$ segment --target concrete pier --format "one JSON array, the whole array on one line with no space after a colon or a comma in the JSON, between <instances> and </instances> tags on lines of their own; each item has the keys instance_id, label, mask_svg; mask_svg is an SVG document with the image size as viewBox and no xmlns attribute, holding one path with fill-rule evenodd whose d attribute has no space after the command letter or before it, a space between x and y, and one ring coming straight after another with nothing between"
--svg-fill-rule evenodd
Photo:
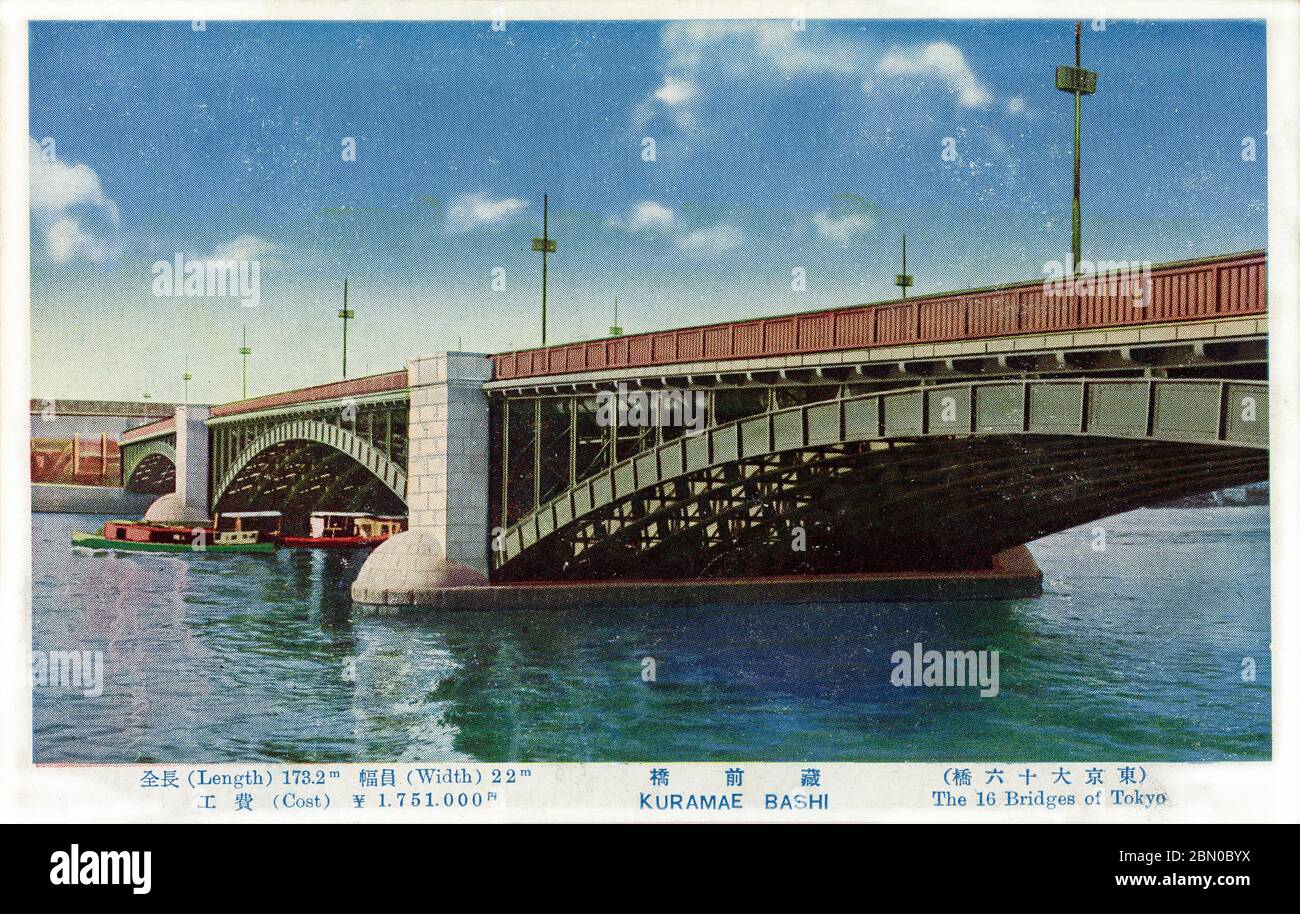
<instances>
[{"instance_id":1,"label":"concrete pier","mask_svg":"<svg viewBox=\"0 0 1300 914\"><path fill-rule=\"evenodd\" d=\"M145 520L163 523L206 523L211 519L208 488L209 462L209 436L205 423L212 411L206 406L183 405L175 409L175 444L176 458L175 491L158 498L145 513Z\"/></svg>"},{"instance_id":2,"label":"concrete pier","mask_svg":"<svg viewBox=\"0 0 1300 914\"><path fill-rule=\"evenodd\" d=\"M422 605L435 603L444 589L486 584L488 571L489 419L489 406L483 384L491 378L491 362L485 354L447 352L408 361L409 392L407 501L409 510L409 529L379 546L366 561L352 587L352 598L359 603Z\"/></svg>"}]
</instances>

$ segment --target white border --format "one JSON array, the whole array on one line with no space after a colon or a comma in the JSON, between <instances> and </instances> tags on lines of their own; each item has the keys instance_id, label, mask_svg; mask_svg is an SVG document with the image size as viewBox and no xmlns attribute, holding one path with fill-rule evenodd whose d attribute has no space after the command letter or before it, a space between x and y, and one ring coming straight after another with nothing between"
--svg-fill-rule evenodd
<instances>
[{"instance_id":1,"label":"white border","mask_svg":"<svg viewBox=\"0 0 1300 914\"><path fill-rule=\"evenodd\" d=\"M1296 242L1300 238L1296 90L1300 77L1299 7L1285 0L1124 0L1066 5L1039 0L984 0L979 4L937 0L874 3L750 0L705 3L662 0L567 2L386 2L382 0L306 0L207 2L72 0L56 4L18 0L6 3L0 27L4 71L0 91L0 378L0 573L0 817L7 821L286 821L285 813L196 813L187 789L169 803L137 790L137 766L33 767L31 760L30 490L28 485L29 293L27 19L159 19L488 20L503 12L508 19L871 18L1168 18L1268 19L1268 114L1270 335L1273 639L1272 650L1273 758L1271 762L1150 765L1155 780L1175 799L1171 806L1148 813L1110 809L1101 812L939 811L923 803L943 766L928 764L821 764L835 801L827 820L922 821L1300 821L1300 647L1298 529L1300 446ZM635 807L648 765L589 764L531 764L536 780L483 820L617 821L712 820L809 821L809 814L641 814ZM401 817L339 809L309 815L312 821L413 821L465 815L406 811ZM685 788L715 787L721 764L669 763ZM798 765L744 764L750 784L784 784ZM343 771L351 785L360 765L330 765Z\"/></svg>"}]
</instances>

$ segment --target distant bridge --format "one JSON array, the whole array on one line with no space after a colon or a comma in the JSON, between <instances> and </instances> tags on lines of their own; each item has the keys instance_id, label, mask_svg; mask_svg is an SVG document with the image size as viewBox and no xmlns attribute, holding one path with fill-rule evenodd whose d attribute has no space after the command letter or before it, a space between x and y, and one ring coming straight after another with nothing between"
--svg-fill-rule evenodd
<instances>
[{"instance_id":1,"label":"distant bridge","mask_svg":"<svg viewBox=\"0 0 1300 914\"><path fill-rule=\"evenodd\" d=\"M793 315L656 332L484 356L458 352L410 361L404 370L215 406L206 420L207 507L278 509L301 519L314 509L409 510L413 528L432 530L452 558L498 580L755 573L760 570L935 568L985 562L997 549L1143 504L1267 477L1268 424L1266 283L1263 251L1155 266L1138 291L1116 292L1099 276L1096 290L1052 292L1041 281ZM703 399L707 424L700 436L676 427L601 424L599 396L620 386L642 391L686 391ZM175 435L163 419L122 436L128 479L165 463ZM795 526L808 538L806 551L789 548Z\"/></svg>"},{"instance_id":2,"label":"distant bridge","mask_svg":"<svg viewBox=\"0 0 1300 914\"><path fill-rule=\"evenodd\" d=\"M121 470L118 439L124 432L142 421L174 415L175 405L170 403L59 399L31 399L30 404L31 466L33 483L69 483L113 487L120 481Z\"/></svg>"}]
</instances>

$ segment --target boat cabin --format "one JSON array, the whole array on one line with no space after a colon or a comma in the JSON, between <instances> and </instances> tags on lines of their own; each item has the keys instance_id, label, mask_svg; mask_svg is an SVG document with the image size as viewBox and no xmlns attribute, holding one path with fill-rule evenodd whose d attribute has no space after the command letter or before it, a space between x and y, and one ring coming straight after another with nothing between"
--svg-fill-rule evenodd
<instances>
[{"instance_id":1,"label":"boat cabin","mask_svg":"<svg viewBox=\"0 0 1300 914\"><path fill-rule=\"evenodd\" d=\"M206 529L180 525L148 524L134 521L112 520L104 524L102 536L107 540L144 543L191 544L197 535L206 535Z\"/></svg>"},{"instance_id":2,"label":"boat cabin","mask_svg":"<svg viewBox=\"0 0 1300 914\"><path fill-rule=\"evenodd\" d=\"M404 517L396 516L383 516L360 512L318 511L310 515L310 537L318 539L327 538L367 538L384 537L401 532L405 529L406 521Z\"/></svg>"},{"instance_id":3,"label":"boat cabin","mask_svg":"<svg viewBox=\"0 0 1300 914\"><path fill-rule=\"evenodd\" d=\"M369 515L356 519L354 523L357 535L370 538L379 537L387 537L402 532L406 529L406 518L401 516Z\"/></svg>"},{"instance_id":4,"label":"boat cabin","mask_svg":"<svg viewBox=\"0 0 1300 914\"><path fill-rule=\"evenodd\" d=\"M216 514L214 518L214 528L218 535L224 532L240 532L253 531L259 534L262 541L278 539L281 535L282 511L237 511Z\"/></svg>"},{"instance_id":5,"label":"boat cabin","mask_svg":"<svg viewBox=\"0 0 1300 914\"><path fill-rule=\"evenodd\" d=\"M121 520L109 520L103 526L101 535L72 531L72 544L76 546L150 552L202 552L206 551L263 552L274 551L275 543L259 541L260 533L257 529L237 530L233 529L217 530L209 526Z\"/></svg>"}]
</instances>

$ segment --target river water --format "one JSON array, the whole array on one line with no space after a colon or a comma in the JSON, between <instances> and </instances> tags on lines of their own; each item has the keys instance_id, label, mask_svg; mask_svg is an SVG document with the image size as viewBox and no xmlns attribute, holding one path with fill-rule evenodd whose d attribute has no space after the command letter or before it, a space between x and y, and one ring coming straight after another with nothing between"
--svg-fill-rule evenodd
<instances>
[{"instance_id":1,"label":"river water","mask_svg":"<svg viewBox=\"0 0 1300 914\"><path fill-rule=\"evenodd\" d=\"M46 685L34 691L34 752L37 762L616 761L651 760L1070 761L1266 759L1270 756L1269 551L1267 507L1139 510L1030 544L1045 576L1044 595L1034 599L944 604L902 603L448 614L424 619L353 613L347 592L365 553L282 550L273 555L158 556L72 550L68 533L101 527L103 517L47 514L33 516L33 650L103 652L104 689L97 697ZM891 686L892 654L919 642L931 650L999 650L999 694L985 698L970 688L906 688ZM1255 663L1255 680L1243 678L1243 657ZM653 658L654 682L644 681L645 658Z\"/></svg>"}]
</instances>

